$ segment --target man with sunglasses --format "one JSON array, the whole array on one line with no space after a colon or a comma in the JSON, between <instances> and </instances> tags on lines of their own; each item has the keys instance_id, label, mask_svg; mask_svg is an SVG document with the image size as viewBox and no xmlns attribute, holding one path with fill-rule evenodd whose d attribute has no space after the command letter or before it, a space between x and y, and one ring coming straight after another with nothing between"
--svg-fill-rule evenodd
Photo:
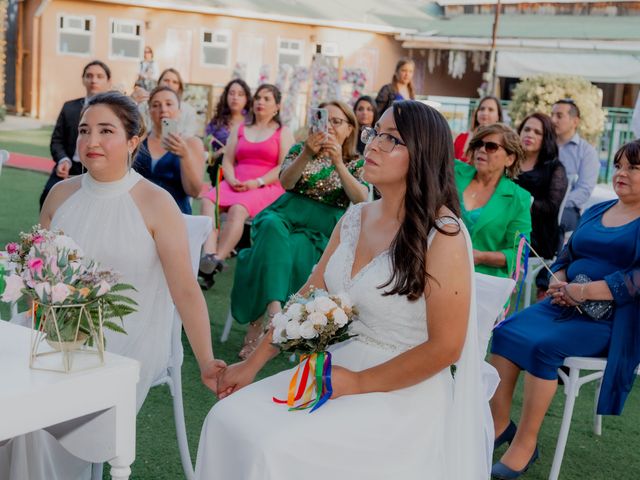
<instances>
[{"instance_id":1,"label":"man with sunglasses","mask_svg":"<svg viewBox=\"0 0 640 480\"><path fill-rule=\"evenodd\" d=\"M594 147L578 135L577 131L580 120L580 111L573 99L562 99L553 104L551 118L556 133L559 150L559 159L564 166L568 177L577 175L577 179L571 187L562 217L560 232L561 236L560 240L564 242L564 233L574 231L581 217L581 212L594 189L597 181L600 168L600 163L598 154Z\"/></svg>"}]
</instances>

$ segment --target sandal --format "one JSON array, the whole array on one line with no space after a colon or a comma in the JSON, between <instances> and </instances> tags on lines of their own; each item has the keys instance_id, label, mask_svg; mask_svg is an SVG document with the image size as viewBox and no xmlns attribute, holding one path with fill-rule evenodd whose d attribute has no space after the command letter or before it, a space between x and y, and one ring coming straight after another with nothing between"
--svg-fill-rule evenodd
<instances>
[{"instance_id":1,"label":"sandal","mask_svg":"<svg viewBox=\"0 0 640 480\"><path fill-rule=\"evenodd\" d=\"M206 275L219 273L225 267L225 263L221 260L214 254L208 253L203 255L200 259L199 266L199 276L204 276Z\"/></svg>"},{"instance_id":2,"label":"sandal","mask_svg":"<svg viewBox=\"0 0 640 480\"><path fill-rule=\"evenodd\" d=\"M266 313L267 321L265 322L262 317L260 319L250 323L241 349L238 354L239 358L244 360L255 350L265 333L264 324L268 325L275 314ZM259 327L259 332L257 336L251 335L254 332L258 330Z\"/></svg>"}]
</instances>

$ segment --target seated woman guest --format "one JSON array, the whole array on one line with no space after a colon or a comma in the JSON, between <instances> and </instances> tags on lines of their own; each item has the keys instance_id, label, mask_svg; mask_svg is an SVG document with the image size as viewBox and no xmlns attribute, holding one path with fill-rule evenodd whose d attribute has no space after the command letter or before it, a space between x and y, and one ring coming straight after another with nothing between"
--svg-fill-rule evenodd
<instances>
[{"instance_id":1,"label":"seated woman guest","mask_svg":"<svg viewBox=\"0 0 640 480\"><path fill-rule=\"evenodd\" d=\"M549 299L534 305L515 315L494 331L491 362L499 371L501 382L491 404L497 438L496 446L509 441L510 447L492 469L496 478L518 478L538 457L537 436L557 387L558 369L568 356L608 357L598 401L598 414L620 415L635 377L634 371L640 362L640 331L637 326L640 315L640 140L623 145L614 158L613 186L618 198L595 205L585 212L578 227L552 267L555 274L549 286ZM515 385L521 370L525 370L523 407L519 426L510 421L511 405Z\"/></svg>"},{"instance_id":2,"label":"seated woman guest","mask_svg":"<svg viewBox=\"0 0 640 480\"><path fill-rule=\"evenodd\" d=\"M364 128L372 128L377 121L378 117L374 100L369 96L361 96L356 101L353 108L359 127L360 133L358 133L357 150L360 154L364 153L365 144L361 139L361 134Z\"/></svg>"},{"instance_id":3,"label":"seated woman guest","mask_svg":"<svg viewBox=\"0 0 640 480\"><path fill-rule=\"evenodd\" d=\"M269 331L247 361L228 367L218 388L221 399L209 413L202 430L196 465L196 478L201 480L214 478L295 480L303 477L307 480L339 479L402 480L448 479L465 480L487 480L490 468L492 426L480 370L483 363L478 349L471 243L458 217L458 201L453 179L452 140L447 121L434 109L416 101L396 102L366 135L368 142L363 177L381 192L381 200L353 205L338 223L322 256L301 292L306 292L313 286L326 289L332 294L347 293L360 312L349 328L356 337L332 346L332 400L313 413L293 412L271 401L272 396L286 393L293 371L282 372L249 386L259 369L279 351L271 344L273 332ZM453 362L456 366L455 378L450 372Z\"/></svg>"},{"instance_id":4,"label":"seated woman guest","mask_svg":"<svg viewBox=\"0 0 640 480\"><path fill-rule=\"evenodd\" d=\"M245 221L255 216L284 193L278 177L282 162L293 142L293 135L287 127L282 125L279 115L281 96L280 92L274 85L264 84L257 89L253 99L253 109L250 121L246 125L241 123L230 132L222 163L223 167L224 179L220 184L219 195L215 187L202 199L205 211L213 212L213 206L216 202L220 210L228 212L226 221L220 229L219 236L215 227L204 248L204 254L200 263L200 275L205 281L204 288L210 288L213 284L213 275L222 270L224 260L229 257L241 238Z\"/></svg>"},{"instance_id":5,"label":"seated woman guest","mask_svg":"<svg viewBox=\"0 0 640 480\"><path fill-rule=\"evenodd\" d=\"M415 63L412 59L404 57L400 59L397 63L391 83L384 85L380 90L376 98L377 110L380 116L396 101L415 98L414 88L412 83L415 67Z\"/></svg>"},{"instance_id":6,"label":"seated woman guest","mask_svg":"<svg viewBox=\"0 0 640 480\"><path fill-rule=\"evenodd\" d=\"M186 137L198 136L201 135L201 127L198 122L197 113L194 107L187 103L182 101L184 93L184 83L180 74L175 68L168 68L163 71L157 81L157 86L167 86L177 93L180 103L180 115L178 118L178 132ZM140 86L136 86L131 96L139 105L140 110L146 125L151 125L149 104L150 92Z\"/></svg>"},{"instance_id":7,"label":"seated woman guest","mask_svg":"<svg viewBox=\"0 0 640 480\"><path fill-rule=\"evenodd\" d=\"M225 87L220 97L213 117L205 129L205 140L208 144L210 155L208 172L213 186L216 182L218 170L221 166L226 144L231 130L247 120L247 115L251 109L251 90L244 80L237 78L230 81ZM212 216L212 212L203 212L201 212ZM212 205L208 201L206 205Z\"/></svg>"},{"instance_id":8,"label":"seated woman guest","mask_svg":"<svg viewBox=\"0 0 640 480\"><path fill-rule=\"evenodd\" d=\"M106 267L111 267L122 276L122 281L136 287L132 297L137 303L136 311L124 318L127 335L105 330L107 350L140 361L140 377L137 387L137 410L141 407L152 383L166 368L169 359L171 330L174 317L174 303L183 321L184 328L200 368L202 381L212 390L217 391L217 376L226 364L213 358L210 325L205 301L192 272L185 223L175 203L168 193L143 178L131 168L131 159L144 133L144 126L135 103L128 97L116 92L97 94L90 99L81 116L77 146L79 156L88 173L59 183L51 191L41 212L40 223L43 227L63 231L79 245L86 255ZM0 447L0 458L12 458L9 464L0 461L0 479L35 479L60 480L75 479L88 472L89 464L68 454L47 432L33 432L27 442L16 439ZM5 457L4 449L14 449Z\"/></svg>"},{"instance_id":9,"label":"seated woman guest","mask_svg":"<svg viewBox=\"0 0 640 480\"><path fill-rule=\"evenodd\" d=\"M494 123L502 122L503 118L502 109L500 102L495 96L485 96L480 101L477 108L473 113L471 123L471 131L461 133L454 139L454 150L455 158L460 160L466 163L473 164L472 159L466 157L466 153L468 149L470 140L478 127L490 125Z\"/></svg>"},{"instance_id":10,"label":"seated woman guest","mask_svg":"<svg viewBox=\"0 0 640 480\"><path fill-rule=\"evenodd\" d=\"M266 310L268 318L279 312L283 303L304 284L327 244L332 230L350 202L357 203L367 200L367 188L359 180L364 162L355 150L358 123L350 107L341 101L332 101L319 105L328 110L329 135L319 132L310 134L305 142L294 145L287 156L280 177L282 184L288 191L273 204L256 216L252 225L252 247L240 251L237 261L233 288L231 294L231 309L233 316L238 322L249 325L240 357L245 358L255 347L263 328L262 316Z\"/></svg>"},{"instance_id":11,"label":"seated woman guest","mask_svg":"<svg viewBox=\"0 0 640 480\"><path fill-rule=\"evenodd\" d=\"M197 138L170 133L164 136L162 132L162 119L177 119L180 114L180 101L178 95L170 87L160 86L152 91L149 99L151 122L151 130L147 138L142 142L142 146L135 160L134 169L144 177L168 191L175 200L182 212L190 215L192 211L189 197L198 198L202 184L202 175L204 167L203 149L201 141Z\"/></svg>"},{"instance_id":12,"label":"seated woman guest","mask_svg":"<svg viewBox=\"0 0 640 480\"><path fill-rule=\"evenodd\" d=\"M512 181L519 173L524 154L518 135L508 126L498 123L478 129L469 145L469 151L474 165L468 165L459 161L455 161L455 173L463 220L470 233L474 249L473 253L476 272L503 277L509 277L515 269L516 249L519 234L529 236L531 229L531 217L530 213L531 195Z\"/></svg>"},{"instance_id":13,"label":"seated woman guest","mask_svg":"<svg viewBox=\"0 0 640 480\"><path fill-rule=\"evenodd\" d=\"M515 182L530 193L534 199L531 209L532 225L531 244L537 253L544 259L551 259L555 257L559 244L559 209L567 191L568 183L565 169L558 158L558 150L555 133L550 117L542 113L533 113L524 119L518 130L525 153L525 159L521 166L521 172ZM548 283L546 270L542 270L536 280L539 294L546 290Z\"/></svg>"}]
</instances>

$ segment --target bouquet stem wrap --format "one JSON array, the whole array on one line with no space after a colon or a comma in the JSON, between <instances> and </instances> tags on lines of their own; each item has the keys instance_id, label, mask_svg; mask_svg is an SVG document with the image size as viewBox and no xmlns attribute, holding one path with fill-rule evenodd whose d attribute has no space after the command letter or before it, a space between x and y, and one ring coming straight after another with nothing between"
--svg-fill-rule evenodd
<instances>
[{"instance_id":1,"label":"bouquet stem wrap","mask_svg":"<svg viewBox=\"0 0 640 480\"><path fill-rule=\"evenodd\" d=\"M285 404L289 407L289 411L303 410L310 409L309 414L320 408L331 396L333 392L331 382L331 353L327 351L302 355L299 363L290 382L288 392L287 399L283 400L273 397L274 402L280 404Z\"/></svg>"}]
</instances>

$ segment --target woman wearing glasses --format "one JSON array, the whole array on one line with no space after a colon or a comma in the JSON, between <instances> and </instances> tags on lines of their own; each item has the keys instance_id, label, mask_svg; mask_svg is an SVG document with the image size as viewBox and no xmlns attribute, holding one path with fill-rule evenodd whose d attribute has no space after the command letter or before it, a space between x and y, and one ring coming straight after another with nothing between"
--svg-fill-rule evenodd
<instances>
[{"instance_id":1,"label":"woman wearing glasses","mask_svg":"<svg viewBox=\"0 0 640 480\"><path fill-rule=\"evenodd\" d=\"M519 137L512 129L501 123L491 125L479 128L470 142L468 151L473 162L472 166L459 161L455 161L455 175L461 207L461 216L471 235L474 251L475 270L481 273L508 278L514 270L516 258L516 247L521 233L529 237L531 230L531 217L530 213L531 197L529 193L514 183L525 156Z\"/></svg>"},{"instance_id":2,"label":"woman wearing glasses","mask_svg":"<svg viewBox=\"0 0 640 480\"><path fill-rule=\"evenodd\" d=\"M340 101L332 101L319 105L328 110L328 133L310 133L306 141L293 146L285 159L280 176L280 183L288 191L254 218L252 226L252 247L239 252L231 298L231 310L234 318L241 324L250 324L239 357L246 358L254 349L263 331L263 313L270 317L281 310L281 304L302 286L320 257L336 224L349 204L366 201L368 192L366 186L359 180L364 161L356 152L358 125L355 115L348 105Z\"/></svg>"}]
</instances>

